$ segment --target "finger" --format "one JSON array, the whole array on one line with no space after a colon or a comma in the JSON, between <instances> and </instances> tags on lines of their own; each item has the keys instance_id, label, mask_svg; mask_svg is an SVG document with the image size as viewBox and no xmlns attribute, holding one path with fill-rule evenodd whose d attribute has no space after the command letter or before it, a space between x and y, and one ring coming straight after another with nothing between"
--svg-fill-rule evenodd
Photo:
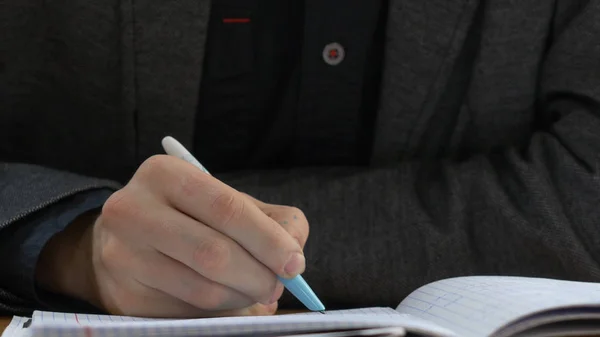
<instances>
[{"instance_id":1,"label":"finger","mask_svg":"<svg viewBox=\"0 0 600 337\"><path fill-rule=\"evenodd\" d=\"M155 318L202 318L219 317L242 316L264 316L274 314L277 310L277 302L269 305L255 304L246 308L226 310L203 310L181 300L167 295L153 289L146 288L135 291L129 289L123 292L124 296L119 296L120 300L110 307L105 308L106 312L113 315Z\"/></svg>"},{"instance_id":2,"label":"finger","mask_svg":"<svg viewBox=\"0 0 600 337\"><path fill-rule=\"evenodd\" d=\"M112 287L120 289L114 293L118 294L111 303L104 308L109 314L116 315L155 318L201 318L230 316L267 315L270 309L274 305L264 306L253 305L245 308L225 310L204 310L179 299L171 296L156 289L151 288L138 282L137 284L129 284L124 288L128 281L117 283L111 280L106 283L112 283ZM129 279L129 283L138 281Z\"/></svg>"},{"instance_id":3,"label":"finger","mask_svg":"<svg viewBox=\"0 0 600 337\"><path fill-rule=\"evenodd\" d=\"M258 316L271 315L275 313L278 306L277 302L267 305L256 303L242 308L223 310L203 310L186 302L157 290L138 283L137 290L129 291L133 296L134 300L129 302L132 306L123 305L123 308L127 311L119 310L119 315L161 318L202 318L219 317L242 316Z\"/></svg>"},{"instance_id":4,"label":"finger","mask_svg":"<svg viewBox=\"0 0 600 337\"><path fill-rule=\"evenodd\" d=\"M253 305L245 308L239 309L220 311L210 311L203 313L204 317L221 317L244 316L265 316L272 315L276 313L278 306L278 302L273 303L268 305L264 305L259 303Z\"/></svg>"},{"instance_id":5,"label":"finger","mask_svg":"<svg viewBox=\"0 0 600 337\"><path fill-rule=\"evenodd\" d=\"M202 172L194 166L178 158L155 156L146 170L152 171L151 178L148 182L157 189L157 193L165 196L167 201L177 209L233 239L257 259L278 275L289 278L303 272L305 265L305 260L300 245L281 226L267 216L255 205L235 190L209 175Z\"/></svg>"},{"instance_id":6,"label":"finger","mask_svg":"<svg viewBox=\"0 0 600 337\"><path fill-rule=\"evenodd\" d=\"M152 317L207 317L237 315L254 315L274 313L277 307L277 302L267 305L257 304L223 310L205 310L178 298L153 286L156 283L146 282L162 278L157 272L177 274L168 267L175 264L166 262L169 258L161 254L162 259L148 253L160 254L149 247L141 248L127 244L128 240L121 236L117 236L110 232L105 231L104 225L99 225L98 231L105 234L98 234L98 240L95 245L94 262L98 296L92 304L112 314L118 315ZM140 266L159 266L155 268L140 268Z\"/></svg>"},{"instance_id":7,"label":"finger","mask_svg":"<svg viewBox=\"0 0 600 337\"><path fill-rule=\"evenodd\" d=\"M143 256L143 259L134 262L138 270L137 274L139 282L177 298L200 309L213 311L239 309L245 308L257 302L233 289L206 278L180 262L169 257L160 252L149 249Z\"/></svg>"},{"instance_id":8,"label":"finger","mask_svg":"<svg viewBox=\"0 0 600 337\"><path fill-rule=\"evenodd\" d=\"M229 310L219 311L208 311L202 312L201 317L221 317L244 316L263 316L272 315L276 313L278 306L278 302L273 303L268 305L265 305L258 303L248 307L240 309Z\"/></svg>"},{"instance_id":9,"label":"finger","mask_svg":"<svg viewBox=\"0 0 600 337\"><path fill-rule=\"evenodd\" d=\"M261 211L281 225L300 245L303 249L309 236L309 226L308 221L303 212L299 208L285 205L273 204L266 203L245 193L241 192L243 196L252 201Z\"/></svg>"},{"instance_id":10,"label":"finger","mask_svg":"<svg viewBox=\"0 0 600 337\"><path fill-rule=\"evenodd\" d=\"M207 312L184 301L138 283L137 289L132 289L131 287L125 288L118 292L111 304L105 308L108 313L115 315L156 318L182 318L205 317ZM114 287L119 287L123 284L119 284Z\"/></svg>"},{"instance_id":11,"label":"finger","mask_svg":"<svg viewBox=\"0 0 600 337\"><path fill-rule=\"evenodd\" d=\"M226 310L205 310L157 289L140 282L129 274L120 273L116 274L108 272L102 265L98 271L102 285L102 302L95 304L110 314L117 315L144 317L173 318L184 318L207 317L262 315L267 315L275 313L277 306L277 302L267 305L255 303L246 307ZM133 254L128 253L128 260Z\"/></svg>"},{"instance_id":12,"label":"finger","mask_svg":"<svg viewBox=\"0 0 600 337\"><path fill-rule=\"evenodd\" d=\"M295 207L279 205L265 204L265 206L260 208L264 213L278 223L299 243L301 247L304 247L309 236L309 226L308 221L301 210Z\"/></svg>"},{"instance_id":13,"label":"finger","mask_svg":"<svg viewBox=\"0 0 600 337\"><path fill-rule=\"evenodd\" d=\"M230 238L213 229L166 205L154 201L148 201L143 205L137 205L136 199L123 197L117 200L131 200L125 204L112 205L106 215L111 221L113 227L119 230L132 242L143 242L173 259L177 260L205 278L211 281L232 289L250 298L255 302L269 304L278 299L283 291L283 285L275 279L275 274L264 265L255 259L243 248ZM144 224L142 230L131 224Z\"/></svg>"},{"instance_id":14,"label":"finger","mask_svg":"<svg viewBox=\"0 0 600 337\"><path fill-rule=\"evenodd\" d=\"M272 315L276 313L278 308L278 302L274 302L274 303L267 305L265 305L258 303L250 307L246 308L242 312L243 315L258 316Z\"/></svg>"},{"instance_id":15,"label":"finger","mask_svg":"<svg viewBox=\"0 0 600 337\"><path fill-rule=\"evenodd\" d=\"M130 263L139 261L135 258L139 252L134 252L117 237L111 236L107 246L103 248L99 261L96 265L95 273L99 289L98 303L93 304L113 315L154 317L174 317L197 316L203 314L203 310L181 300L139 282L136 277L136 272L131 270L135 266Z\"/></svg>"}]
</instances>

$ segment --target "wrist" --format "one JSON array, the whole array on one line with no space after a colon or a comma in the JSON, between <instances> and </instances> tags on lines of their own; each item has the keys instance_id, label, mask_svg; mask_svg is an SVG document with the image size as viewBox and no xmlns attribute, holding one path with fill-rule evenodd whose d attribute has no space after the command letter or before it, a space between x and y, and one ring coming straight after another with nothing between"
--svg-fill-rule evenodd
<instances>
[{"instance_id":1,"label":"wrist","mask_svg":"<svg viewBox=\"0 0 600 337\"><path fill-rule=\"evenodd\" d=\"M95 304L95 283L91 255L93 226L99 213L97 210L85 213L77 218L62 231L53 236L47 243L41 253L36 268L36 282L41 288L54 293L67 296Z\"/></svg>"}]
</instances>

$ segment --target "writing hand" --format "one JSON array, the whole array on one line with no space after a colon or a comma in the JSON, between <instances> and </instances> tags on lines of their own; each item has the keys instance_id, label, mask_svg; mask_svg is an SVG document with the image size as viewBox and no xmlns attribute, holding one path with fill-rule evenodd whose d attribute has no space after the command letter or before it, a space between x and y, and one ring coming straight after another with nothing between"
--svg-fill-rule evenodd
<instances>
[{"instance_id":1,"label":"writing hand","mask_svg":"<svg viewBox=\"0 0 600 337\"><path fill-rule=\"evenodd\" d=\"M113 314L155 317L198 317L269 314L273 312L283 291L283 285L276 280L276 275L289 278L303 272L305 265L302 249L308 236L308 224L302 212L292 207L265 204L230 187L186 162L173 156L159 155L150 158L142 164L128 184L109 198L98 216L93 216L93 226L75 225L49 242L40 261L39 281L48 288L84 299ZM59 258L74 261L68 271L54 263ZM77 277L72 269L79 269Z\"/></svg>"}]
</instances>

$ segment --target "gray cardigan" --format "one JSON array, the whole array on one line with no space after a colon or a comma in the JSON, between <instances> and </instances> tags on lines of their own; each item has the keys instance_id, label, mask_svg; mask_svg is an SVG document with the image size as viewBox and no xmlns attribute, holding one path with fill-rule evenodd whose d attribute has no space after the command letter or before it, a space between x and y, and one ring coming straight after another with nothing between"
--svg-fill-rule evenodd
<instances>
[{"instance_id":1,"label":"gray cardigan","mask_svg":"<svg viewBox=\"0 0 600 337\"><path fill-rule=\"evenodd\" d=\"M391 0L386 38L385 64L375 134L371 167L301 168L276 172L235 172L218 178L265 201L296 205L304 210L312 226L306 250L308 263L306 277L325 302L343 305L396 305L407 293L426 282L445 277L470 274L528 275L600 281L600 175L600 0ZM191 147L210 2L206 0L151 1L147 0L90 0L82 2L4 0L0 18L0 228L11 226L15 221L73 193L103 186L113 189L126 182L143 159L161 152L160 139L169 133ZM0 306L14 311L27 305L7 289L0 291Z\"/></svg>"}]
</instances>

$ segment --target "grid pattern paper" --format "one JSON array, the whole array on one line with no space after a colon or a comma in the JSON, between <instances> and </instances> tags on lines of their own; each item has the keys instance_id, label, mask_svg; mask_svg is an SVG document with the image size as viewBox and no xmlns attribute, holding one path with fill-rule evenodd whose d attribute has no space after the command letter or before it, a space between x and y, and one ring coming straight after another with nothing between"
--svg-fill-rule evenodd
<instances>
[{"instance_id":1,"label":"grid pattern paper","mask_svg":"<svg viewBox=\"0 0 600 337\"><path fill-rule=\"evenodd\" d=\"M107 337L176 336L180 337L193 336L255 336L267 334L308 333L313 332L392 327L402 327L409 331L419 332L430 336L451 337L456 336L451 332L434 324L406 314L401 314L390 308L366 308L362 309L329 311L325 314L317 313L304 313L288 315L249 317L232 317L201 319L184 319L180 320L166 319L150 319L115 316L94 315L42 312L35 312L29 337Z\"/></svg>"},{"instance_id":2,"label":"grid pattern paper","mask_svg":"<svg viewBox=\"0 0 600 337\"><path fill-rule=\"evenodd\" d=\"M397 308L399 312L414 315L448 328L460 335L465 337L491 336L495 332L514 321L528 315L551 309L578 307L600 307L600 284L555 280L549 279L497 276L473 276L447 279L431 283L418 289L408 296Z\"/></svg>"}]
</instances>

